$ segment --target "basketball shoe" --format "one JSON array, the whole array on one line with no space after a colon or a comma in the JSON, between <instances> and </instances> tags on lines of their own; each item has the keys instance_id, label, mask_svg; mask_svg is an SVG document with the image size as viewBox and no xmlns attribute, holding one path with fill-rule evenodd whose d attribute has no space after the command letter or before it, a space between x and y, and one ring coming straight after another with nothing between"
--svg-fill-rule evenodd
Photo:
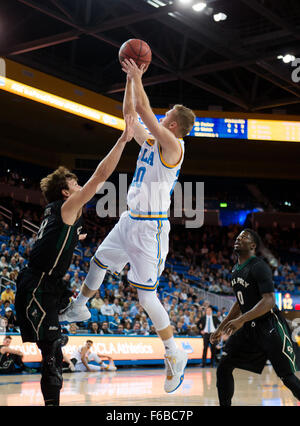
<instances>
[{"instance_id":1,"label":"basketball shoe","mask_svg":"<svg viewBox=\"0 0 300 426\"><path fill-rule=\"evenodd\" d=\"M117 369L114 365L110 364L102 363L101 367L102 367L104 371L116 371Z\"/></svg>"},{"instance_id":2,"label":"basketball shoe","mask_svg":"<svg viewBox=\"0 0 300 426\"><path fill-rule=\"evenodd\" d=\"M74 322L87 321L91 316L91 314L89 310L86 305L80 305L73 301L72 301L70 305L59 315L59 322L67 322L71 323Z\"/></svg>"},{"instance_id":3,"label":"basketball shoe","mask_svg":"<svg viewBox=\"0 0 300 426\"><path fill-rule=\"evenodd\" d=\"M181 350L177 349L172 355L165 355L166 377L165 381L164 390L168 393L175 391L179 387L183 381L184 377L184 370L188 361L188 357L187 353Z\"/></svg>"}]
</instances>

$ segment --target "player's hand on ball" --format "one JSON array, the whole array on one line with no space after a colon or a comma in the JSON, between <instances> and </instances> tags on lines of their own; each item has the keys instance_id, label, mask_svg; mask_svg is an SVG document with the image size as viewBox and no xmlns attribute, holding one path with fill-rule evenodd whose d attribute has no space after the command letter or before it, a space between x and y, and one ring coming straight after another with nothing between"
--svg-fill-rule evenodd
<instances>
[{"instance_id":1,"label":"player's hand on ball","mask_svg":"<svg viewBox=\"0 0 300 426\"><path fill-rule=\"evenodd\" d=\"M146 70L147 68L148 67L144 64L142 64L139 68L137 65L134 61L133 59L125 59L122 63L122 69L127 75L129 79L131 79L137 77L142 78L142 76Z\"/></svg>"}]
</instances>

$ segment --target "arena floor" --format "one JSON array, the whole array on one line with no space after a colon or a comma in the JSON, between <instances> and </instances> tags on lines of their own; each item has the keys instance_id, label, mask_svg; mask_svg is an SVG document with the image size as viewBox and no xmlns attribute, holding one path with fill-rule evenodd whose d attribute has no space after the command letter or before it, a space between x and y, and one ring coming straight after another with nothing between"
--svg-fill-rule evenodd
<instances>
[{"instance_id":1,"label":"arena floor","mask_svg":"<svg viewBox=\"0 0 300 426\"><path fill-rule=\"evenodd\" d=\"M218 406L216 387L216 369L192 367L186 369L183 385L174 394L167 394L163 391L164 377L164 372L163 368L155 369L120 369L116 372L88 373L70 373L64 374L64 384L61 394L61 406L152 406ZM276 376L271 366L266 366L261 376L236 369L234 373L235 381L235 393L232 405L241 406L299 406L300 402L295 399L290 392ZM24 375L6 375L0 377L0 406L43 406L43 401L40 389L40 374Z\"/></svg>"}]
</instances>

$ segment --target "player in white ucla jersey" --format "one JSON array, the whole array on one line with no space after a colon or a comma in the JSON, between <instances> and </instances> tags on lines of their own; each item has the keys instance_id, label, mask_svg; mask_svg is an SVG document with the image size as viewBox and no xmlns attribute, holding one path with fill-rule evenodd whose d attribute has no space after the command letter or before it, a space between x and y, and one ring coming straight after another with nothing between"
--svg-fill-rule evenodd
<instances>
[{"instance_id":1,"label":"player in white ucla jersey","mask_svg":"<svg viewBox=\"0 0 300 426\"><path fill-rule=\"evenodd\" d=\"M61 316L61 320L70 321L82 321L89 318L90 314L86 306L88 299L92 297L103 281L107 270L118 273L129 263L128 282L137 289L139 302L149 316L166 350L165 361L166 369L165 392L172 392L182 383L188 355L176 346L168 314L159 300L156 291L168 251L170 226L167 213L171 202L171 196L179 174L184 155L184 145L183 138L193 127L195 116L191 110L181 105L175 105L160 122L157 121L143 87L142 78L145 68L140 68L132 61L125 60L122 65L127 77L122 113L134 115L136 124L134 137L141 146L133 179L128 192L127 201L129 210L122 214L119 221L98 248L90 264L90 269L79 295L71 307ZM138 122L138 115L149 130L151 137L144 127Z\"/></svg>"}]
</instances>

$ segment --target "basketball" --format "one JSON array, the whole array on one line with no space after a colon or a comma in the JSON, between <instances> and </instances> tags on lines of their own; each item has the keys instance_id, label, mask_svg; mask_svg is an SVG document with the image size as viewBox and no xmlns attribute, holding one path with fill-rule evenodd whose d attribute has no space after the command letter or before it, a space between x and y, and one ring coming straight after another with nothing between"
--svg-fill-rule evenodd
<instances>
[{"instance_id":1,"label":"basketball","mask_svg":"<svg viewBox=\"0 0 300 426\"><path fill-rule=\"evenodd\" d=\"M138 66L144 64L148 67L150 63L152 58L152 54L151 50L149 46L145 41L138 39L130 39L125 42L121 45L119 52L119 60L121 64L126 59L133 59Z\"/></svg>"}]
</instances>

